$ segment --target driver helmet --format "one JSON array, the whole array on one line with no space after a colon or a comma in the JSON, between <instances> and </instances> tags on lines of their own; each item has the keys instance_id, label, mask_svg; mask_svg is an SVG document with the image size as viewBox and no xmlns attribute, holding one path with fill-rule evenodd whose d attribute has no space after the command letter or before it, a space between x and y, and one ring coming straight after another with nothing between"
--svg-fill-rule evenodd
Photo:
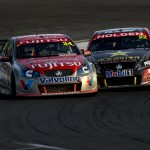
<instances>
[{"instance_id":1,"label":"driver helmet","mask_svg":"<svg viewBox=\"0 0 150 150\"><path fill-rule=\"evenodd\" d=\"M35 51L34 47L27 47L27 49L26 47L24 51L26 56L35 56Z\"/></svg>"}]
</instances>

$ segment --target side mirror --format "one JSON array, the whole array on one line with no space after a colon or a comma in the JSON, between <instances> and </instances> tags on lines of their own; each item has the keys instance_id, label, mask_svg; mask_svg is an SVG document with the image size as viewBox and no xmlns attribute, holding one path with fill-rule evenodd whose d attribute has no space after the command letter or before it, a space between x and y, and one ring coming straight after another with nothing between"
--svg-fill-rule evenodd
<instances>
[{"instance_id":1,"label":"side mirror","mask_svg":"<svg viewBox=\"0 0 150 150\"><path fill-rule=\"evenodd\" d=\"M81 53L82 52L84 56L90 56L91 55L91 51L87 50L81 49Z\"/></svg>"},{"instance_id":2,"label":"side mirror","mask_svg":"<svg viewBox=\"0 0 150 150\"><path fill-rule=\"evenodd\" d=\"M84 54L84 56L91 56L91 51L85 51Z\"/></svg>"},{"instance_id":3,"label":"side mirror","mask_svg":"<svg viewBox=\"0 0 150 150\"><path fill-rule=\"evenodd\" d=\"M85 50L84 49L80 49L80 50L82 53L83 55Z\"/></svg>"}]
</instances>

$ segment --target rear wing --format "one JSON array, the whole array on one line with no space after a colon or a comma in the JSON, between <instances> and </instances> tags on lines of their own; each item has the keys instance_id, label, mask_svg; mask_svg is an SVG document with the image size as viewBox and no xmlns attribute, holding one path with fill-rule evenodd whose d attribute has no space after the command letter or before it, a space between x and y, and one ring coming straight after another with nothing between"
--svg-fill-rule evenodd
<instances>
[{"instance_id":1,"label":"rear wing","mask_svg":"<svg viewBox=\"0 0 150 150\"><path fill-rule=\"evenodd\" d=\"M5 44L8 40L0 40L0 52L2 50Z\"/></svg>"}]
</instances>

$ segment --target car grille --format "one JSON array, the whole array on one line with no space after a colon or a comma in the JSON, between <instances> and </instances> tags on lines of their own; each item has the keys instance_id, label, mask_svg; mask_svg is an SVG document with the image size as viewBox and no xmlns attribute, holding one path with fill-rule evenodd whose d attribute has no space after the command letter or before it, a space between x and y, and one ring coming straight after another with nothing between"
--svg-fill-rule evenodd
<instances>
[{"instance_id":1,"label":"car grille","mask_svg":"<svg viewBox=\"0 0 150 150\"><path fill-rule=\"evenodd\" d=\"M44 71L44 74L49 77L53 77L51 76L56 77L57 76L56 73L58 71L62 72L60 73L62 74L58 77L61 77L71 75L73 74L73 70L71 69L67 70L48 70Z\"/></svg>"},{"instance_id":2,"label":"car grille","mask_svg":"<svg viewBox=\"0 0 150 150\"><path fill-rule=\"evenodd\" d=\"M141 84L141 80L142 76L141 75L134 77L135 76L129 77L121 77L113 78L101 79L103 78L99 79L100 84L102 87L111 86L115 86L130 85L137 85Z\"/></svg>"},{"instance_id":3,"label":"car grille","mask_svg":"<svg viewBox=\"0 0 150 150\"><path fill-rule=\"evenodd\" d=\"M46 93L44 92L49 93L59 93L68 92L72 92L81 91L81 83L77 83L79 84L65 84L51 85L40 85L38 86L40 93Z\"/></svg>"},{"instance_id":4,"label":"car grille","mask_svg":"<svg viewBox=\"0 0 150 150\"><path fill-rule=\"evenodd\" d=\"M141 84L141 75L134 76L122 77L116 77L106 78L105 80L105 71L111 71L109 70L115 71L119 70L115 67L119 64L121 64L122 67L121 70L128 70L132 69L134 70L136 63L137 62L121 62L119 63L113 63L103 64L99 64L101 71L100 69L101 73L101 78L99 80L101 86L103 87L110 86L114 86L129 85Z\"/></svg>"},{"instance_id":5,"label":"car grille","mask_svg":"<svg viewBox=\"0 0 150 150\"><path fill-rule=\"evenodd\" d=\"M119 63L113 63L103 64L99 64L101 69L106 71L107 70L117 70L116 67L117 64L121 64L122 66L122 70L127 69L134 69L135 65L135 62L129 62L121 63L123 62Z\"/></svg>"}]
</instances>

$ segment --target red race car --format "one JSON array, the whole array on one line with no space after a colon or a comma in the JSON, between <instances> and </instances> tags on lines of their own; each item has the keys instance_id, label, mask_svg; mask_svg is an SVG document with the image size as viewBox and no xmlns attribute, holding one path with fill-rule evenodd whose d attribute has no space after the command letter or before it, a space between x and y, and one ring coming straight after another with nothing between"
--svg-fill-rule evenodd
<instances>
[{"instance_id":1,"label":"red race car","mask_svg":"<svg viewBox=\"0 0 150 150\"><path fill-rule=\"evenodd\" d=\"M97 93L98 89L97 84L97 76L95 67L92 63L88 62L82 53L78 48L71 38L66 35L60 34L39 34L37 35L30 35L13 37L8 40L5 45L1 51L0 60L0 93L5 94L11 94L15 96L38 96L59 95L63 95L93 93Z\"/></svg>"}]
</instances>

